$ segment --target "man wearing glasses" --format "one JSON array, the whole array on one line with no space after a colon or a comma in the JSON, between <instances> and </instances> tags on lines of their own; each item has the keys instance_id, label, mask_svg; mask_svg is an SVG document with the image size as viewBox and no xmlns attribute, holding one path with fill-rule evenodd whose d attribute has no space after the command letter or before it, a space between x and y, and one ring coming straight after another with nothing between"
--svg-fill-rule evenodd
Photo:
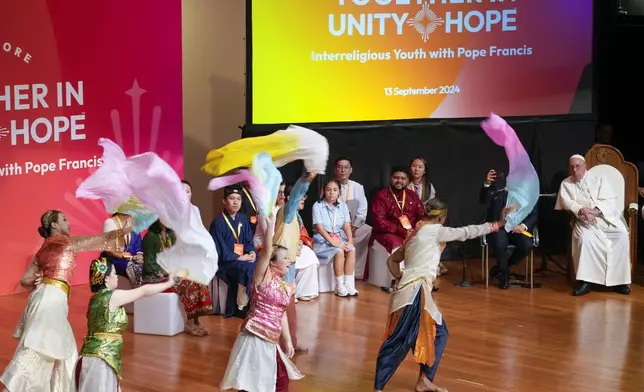
<instances>
[{"instance_id":1,"label":"man wearing glasses","mask_svg":"<svg viewBox=\"0 0 644 392\"><path fill-rule=\"evenodd\" d=\"M353 242L356 252L355 278L359 279L363 279L368 253L368 248L372 230L371 226L365 223L368 210L368 204L363 185L349 179L352 173L352 164L350 159L346 157L341 157L335 160L335 176L341 187L340 192L339 200L346 203L350 213L353 235Z\"/></svg>"},{"instance_id":2,"label":"man wearing glasses","mask_svg":"<svg viewBox=\"0 0 644 392\"><path fill-rule=\"evenodd\" d=\"M576 296L588 294L591 290L591 283L612 288L615 292L626 295L630 293L629 285L631 281L629 246L629 234L623 214L623 206L618 205L617 196L606 180L587 171L586 161L582 155L574 155L569 159L570 176L562 182L555 209L569 211L576 217L572 235L572 254L578 286L572 293Z\"/></svg>"}]
</instances>

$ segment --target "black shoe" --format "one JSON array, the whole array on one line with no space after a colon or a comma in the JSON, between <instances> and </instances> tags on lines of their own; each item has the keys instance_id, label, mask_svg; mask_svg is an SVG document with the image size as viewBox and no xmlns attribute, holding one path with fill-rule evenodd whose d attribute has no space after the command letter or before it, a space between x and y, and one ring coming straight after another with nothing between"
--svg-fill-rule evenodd
<instances>
[{"instance_id":1,"label":"black shoe","mask_svg":"<svg viewBox=\"0 0 644 392\"><path fill-rule=\"evenodd\" d=\"M589 283L585 282L581 282L577 289L573 290L572 296L582 296L588 294L591 290L591 286Z\"/></svg>"},{"instance_id":2,"label":"black shoe","mask_svg":"<svg viewBox=\"0 0 644 392\"><path fill-rule=\"evenodd\" d=\"M501 273L501 269L497 266L494 266L490 269L489 274L490 278L495 279Z\"/></svg>"},{"instance_id":3,"label":"black shoe","mask_svg":"<svg viewBox=\"0 0 644 392\"><path fill-rule=\"evenodd\" d=\"M615 286L613 289L615 292L624 295L629 295L631 291L628 285L618 285L620 286Z\"/></svg>"},{"instance_id":4,"label":"black shoe","mask_svg":"<svg viewBox=\"0 0 644 392\"><path fill-rule=\"evenodd\" d=\"M501 274L499 278L498 288L505 290L509 288L510 286L510 282L509 275L507 274Z\"/></svg>"}]
</instances>

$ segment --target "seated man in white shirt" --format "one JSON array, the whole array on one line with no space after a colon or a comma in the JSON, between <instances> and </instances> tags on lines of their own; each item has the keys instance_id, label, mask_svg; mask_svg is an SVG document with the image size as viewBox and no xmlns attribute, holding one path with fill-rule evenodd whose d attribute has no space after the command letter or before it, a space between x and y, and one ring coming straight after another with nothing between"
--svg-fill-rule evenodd
<instances>
[{"instance_id":1,"label":"seated man in white shirt","mask_svg":"<svg viewBox=\"0 0 644 392\"><path fill-rule=\"evenodd\" d=\"M356 255L355 278L362 279L364 274L368 253L369 243L372 230L371 226L365 223L368 210L368 204L363 185L349 179L352 173L352 163L350 159L346 157L341 157L335 160L335 176L341 187L339 199L347 204L350 213L352 226L354 244Z\"/></svg>"},{"instance_id":2,"label":"seated man in white shirt","mask_svg":"<svg viewBox=\"0 0 644 392\"><path fill-rule=\"evenodd\" d=\"M605 180L588 172L584 156L574 154L569 161L571 175L562 182L555 209L570 211L575 217L572 239L572 255L578 286L572 293L576 296L588 294L591 290L591 283L613 288L615 292L626 295L630 294L631 273L629 247L629 232L623 214L624 206L618 205L616 193Z\"/></svg>"}]
</instances>

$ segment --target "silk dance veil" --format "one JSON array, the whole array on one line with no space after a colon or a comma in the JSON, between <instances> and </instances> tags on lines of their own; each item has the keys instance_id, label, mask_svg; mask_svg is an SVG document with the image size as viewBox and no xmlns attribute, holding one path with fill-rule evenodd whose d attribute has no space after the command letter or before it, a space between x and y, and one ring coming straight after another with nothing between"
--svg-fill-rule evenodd
<instances>
[{"instance_id":1,"label":"silk dance veil","mask_svg":"<svg viewBox=\"0 0 644 392\"><path fill-rule=\"evenodd\" d=\"M128 158L119 146L110 140L101 138L98 143L104 150L102 166L89 176L79 187L75 197L102 201L107 211L111 213L117 210L132 215L135 229L142 229L158 218L165 226L175 231L177 238L176 245L158 254L157 263L168 272L184 269L188 271L188 279L207 286L217 271L218 256L213 239L203 225L196 208L193 208L178 175L168 164L155 153L149 152L133 156Z\"/></svg>"},{"instance_id":2,"label":"silk dance veil","mask_svg":"<svg viewBox=\"0 0 644 392\"><path fill-rule=\"evenodd\" d=\"M302 160L308 172L316 174L325 174L329 153L329 147L326 138L312 130L291 124L287 129L278 131L266 136L246 138L235 141L217 149L212 150L207 154L206 161L201 170L214 177L219 177L236 169L250 167L258 154L265 153L271 157L275 166L280 167L297 160Z\"/></svg>"},{"instance_id":3,"label":"silk dance veil","mask_svg":"<svg viewBox=\"0 0 644 392\"><path fill-rule=\"evenodd\" d=\"M509 173L507 177L506 184L508 195L506 207L516 204L517 208L507 215L505 229L509 232L523 222L537 204L539 197L540 185L538 176L532 164L529 156L515 132L504 119L493 113L489 118L481 123L481 127L494 143L505 148L509 164Z\"/></svg>"}]
</instances>

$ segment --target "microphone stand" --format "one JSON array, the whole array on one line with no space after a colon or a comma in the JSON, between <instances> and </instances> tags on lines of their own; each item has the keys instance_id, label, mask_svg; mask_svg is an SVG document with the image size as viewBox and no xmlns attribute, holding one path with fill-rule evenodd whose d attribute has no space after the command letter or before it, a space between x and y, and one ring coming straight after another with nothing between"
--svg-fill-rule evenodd
<instances>
[{"instance_id":1,"label":"microphone stand","mask_svg":"<svg viewBox=\"0 0 644 392\"><path fill-rule=\"evenodd\" d=\"M462 280L459 282L455 283L456 286L463 287L469 287L473 286L471 281L467 279L467 271L468 267L467 263L466 242L464 241L462 242L461 243L461 248L463 256L462 265Z\"/></svg>"},{"instance_id":2,"label":"microphone stand","mask_svg":"<svg viewBox=\"0 0 644 392\"><path fill-rule=\"evenodd\" d=\"M541 248L541 259L540 268L538 268L533 272L536 274L545 272L549 272L562 275L567 276L567 267L561 262L555 259L551 253L547 252L547 249ZM558 193L543 193L539 195L539 201L540 203L542 198L556 198ZM553 270L548 267L548 261L549 261L559 268L562 271Z\"/></svg>"}]
</instances>

